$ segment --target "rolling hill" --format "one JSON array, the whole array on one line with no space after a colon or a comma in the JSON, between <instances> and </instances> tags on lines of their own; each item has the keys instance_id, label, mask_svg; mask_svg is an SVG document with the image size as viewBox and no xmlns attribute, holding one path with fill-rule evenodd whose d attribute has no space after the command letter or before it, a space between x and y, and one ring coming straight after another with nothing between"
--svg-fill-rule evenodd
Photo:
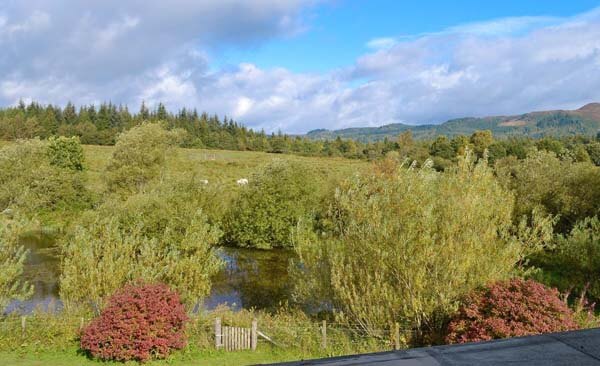
<instances>
[{"instance_id":1,"label":"rolling hill","mask_svg":"<svg viewBox=\"0 0 600 366\"><path fill-rule=\"evenodd\" d=\"M415 138L422 139L434 138L439 135L453 136L462 134L469 135L478 130L491 130L496 137L525 136L537 138L545 136L596 135L600 130L600 103L590 103L576 110L558 110L534 112L512 116L472 117L453 119L438 125L425 125L415 126L397 123L376 127L350 128L330 131L323 129L309 131L306 136L313 139L334 139L338 137L353 139L361 141L374 141L392 138L405 131L410 130Z\"/></svg>"}]
</instances>

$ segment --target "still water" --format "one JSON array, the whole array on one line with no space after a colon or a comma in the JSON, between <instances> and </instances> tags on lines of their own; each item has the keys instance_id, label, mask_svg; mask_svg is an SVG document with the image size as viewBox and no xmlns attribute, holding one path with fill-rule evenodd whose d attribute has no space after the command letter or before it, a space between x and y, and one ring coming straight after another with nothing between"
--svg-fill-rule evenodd
<instances>
[{"instance_id":1,"label":"still water","mask_svg":"<svg viewBox=\"0 0 600 366\"><path fill-rule=\"evenodd\" d=\"M247 308L268 309L277 307L281 303L289 300L291 289L288 271L288 264L293 255L291 251L277 250L260 250L223 247L218 251L225 264L221 271L214 277L210 296L204 301L204 308L211 309L223 303L238 309L242 307ZM34 286L34 294L29 300L21 302L17 301L10 304L6 312L17 311L27 314L37 307L52 310L60 310L61 304L58 297L59 289L60 262L58 249L50 236L42 233L23 237L22 244L30 251L26 262L24 275Z\"/></svg>"}]
</instances>

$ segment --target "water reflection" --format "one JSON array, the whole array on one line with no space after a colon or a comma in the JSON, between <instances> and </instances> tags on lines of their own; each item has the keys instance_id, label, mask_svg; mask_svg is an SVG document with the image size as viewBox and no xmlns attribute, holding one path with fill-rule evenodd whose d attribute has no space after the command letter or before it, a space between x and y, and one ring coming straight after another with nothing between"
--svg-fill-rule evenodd
<instances>
[{"instance_id":1,"label":"water reflection","mask_svg":"<svg viewBox=\"0 0 600 366\"><path fill-rule=\"evenodd\" d=\"M220 248L219 254L225 263L224 267L213 279L213 284L211 293L204 303L204 308L211 309L221 304L227 304L237 309L242 308L273 309L290 299L291 286L288 273L288 264L294 252L281 250L260 250L233 248ZM6 312L18 311L22 313L30 313L36 308L47 310L59 310L62 306L58 297L59 289L60 264L59 251L52 237L43 233L32 233L21 239L22 244L30 251L25 264L24 277L34 285L34 294L28 301L14 301L7 307Z\"/></svg>"},{"instance_id":2,"label":"water reflection","mask_svg":"<svg viewBox=\"0 0 600 366\"><path fill-rule=\"evenodd\" d=\"M62 307L58 300L59 266L60 262L59 255L59 251L51 234L43 232L31 232L21 238L21 244L30 251L25 262L24 273L24 279L34 286L34 292L30 300L22 302L18 301L14 301L7 307L6 312L18 311L24 313L31 313L37 306L45 310Z\"/></svg>"},{"instance_id":3,"label":"water reflection","mask_svg":"<svg viewBox=\"0 0 600 366\"><path fill-rule=\"evenodd\" d=\"M205 302L205 306L210 309L221 303L226 303L231 306L238 307L264 309L272 309L278 307L280 303L289 301L292 288L289 278L288 269L289 260L294 256L293 252L284 250L263 250L232 248L221 248L221 256L225 262L225 267L213 280L213 288L210 296Z\"/></svg>"}]
</instances>

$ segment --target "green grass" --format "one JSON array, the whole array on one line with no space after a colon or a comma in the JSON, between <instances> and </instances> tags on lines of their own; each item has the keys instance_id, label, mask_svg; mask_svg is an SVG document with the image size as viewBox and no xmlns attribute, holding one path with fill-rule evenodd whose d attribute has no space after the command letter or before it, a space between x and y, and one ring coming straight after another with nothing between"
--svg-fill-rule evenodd
<instances>
[{"instance_id":1,"label":"green grass","mask_svg":"<svg viewBox=\"0 0 600 366\"><path fill-rule=\"evenodd\" d=\"M236 181L241 178L251 178L253 173L270 162L278 159L297 162L314 168L319 175L327 181L350 175L367 167L369 164L365 161L340 158L306 157L283 154L273 154L261 152L216 150L188 149L175 149L175 154L169 158L165 173L167 177L183 173L194 172L199 179L207 179L210 185L217 185L227 191L237 188ZM103 146L85 145L84 149L88 178L89 188L93 191L99 192L103 191L103 176L114 147L110 146Z\"/></svg>"},{"instance_id":2,"label":"green grass","mask_svg":"<svg viewBox=\"0 0 600 366\"><path fill-rule=\"evenodd\" d=\"M213 351L194 351L186 353L178 353L166 360L148 362L144 365L201 366L211 366L250 365L307 359L306 355L295 351L290 351L272 348L265 344L256 351L241 351L235 352ZM125 363L111 362L103 362L90 359L78 353L77 348L63 351L43 352L38 353L22 352L0 352L0 363L4 366L11 366L15 365L24 366L76 366L124 365L134 365L139 364L134 362ZM308 358L320 357L317 354Z\"/></svg>"}]
</instances>

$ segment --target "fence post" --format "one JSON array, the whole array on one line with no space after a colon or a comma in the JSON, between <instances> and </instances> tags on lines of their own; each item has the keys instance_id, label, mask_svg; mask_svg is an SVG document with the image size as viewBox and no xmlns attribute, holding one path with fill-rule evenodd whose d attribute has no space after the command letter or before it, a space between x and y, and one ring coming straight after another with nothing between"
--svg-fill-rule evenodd
<instances>
[{"instance_id":1,"label":"fence post","mask_svg":"<svg viewBox=\"0 0 600 366\"><path fill-rule=\"evenodd\" d=\"M256 350L257 346L257 339L258 341L257 334L257 330L258 332L257 325L257 319L254 319L252 322L251 335L251 348L254 352Z\"/></svg>"},{"instance_id":2,"label":"fence post","mask_svg":"<svg viewBox=\"0 0 600 366\"><path fill-rule=\"evenodd\" d=\"M222 341L223 339L222 335L221 318L217 317L216 319L215 317L215 343L216 349L220 349L223 345Z\"/></svg>"},{"instance_id":3,"label":"fence post","mask_svg":"<svg viewBox=\"0 0 600 366\"><path fill-rule=\"evenodd\" d=\"M328 348L327 347L327 327L326 320L323 320L322 323L322 338L321 347L324 349Z\"/></svg>"},{"instance_id":4,"label":"fence post","mask_svg":"<svg viewBox=\"0 0 600 366\"><path fill-rule=\"evenodd\" d=\"M397 321L395 324L395 337L394 335L395 341L395 350L399 350L400 348L400 329L399 324Z\"/></svg>"},{"instance_id":5,"label":"fence post","mask_svg":"<svg viewBox=\"0 0 600 366\"><path fill-rule=\"evenodd\" d=\"M22 336L25 337L26 325L26 316L22 316L21 319Z\"/></svg>"},{"instance_id":6,"label":"fence post","mask_svg":"<svg viewBox=\"0 0 600 366\"><path fill-rule=\"evenodd\" d=\"M79 326L80 331L83 330L84 326L84 319L82 316L80 319L80 328Z\"/></svg>"}]
</instances>

